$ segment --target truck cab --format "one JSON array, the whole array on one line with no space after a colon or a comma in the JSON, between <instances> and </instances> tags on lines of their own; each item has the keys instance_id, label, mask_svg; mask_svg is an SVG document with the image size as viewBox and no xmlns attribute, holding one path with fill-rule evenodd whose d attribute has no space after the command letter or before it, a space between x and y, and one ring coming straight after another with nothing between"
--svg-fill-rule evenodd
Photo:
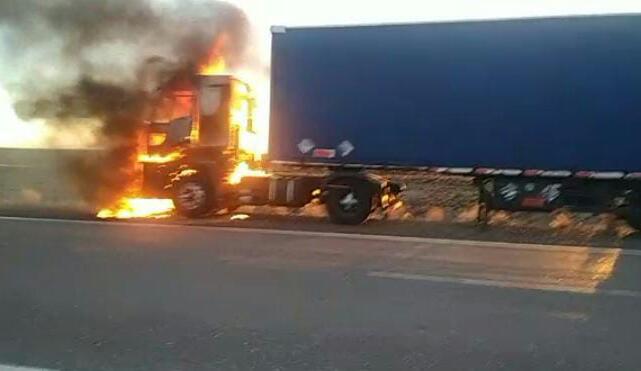
<instances>
[{"instance_id":1,"label":"truck cab","mask_svg":"<svg viewBox=\"0 0 641 371\"><path fill-rule=\"evenodd\" d=\"M152 100L149 110L149 118L145 126L144 147L138 161L143 164L143 193L149 197L171 197L172 180L180 170L188 168L194 171L215 175L217 179L225 178L239 162L247 160L252 154L240 147L241 137L253 133L253 110L254 102L250 87L245 83L229 75L198 75L193 78L171 81L162 88Z\"/></svg>"}]
</instances>

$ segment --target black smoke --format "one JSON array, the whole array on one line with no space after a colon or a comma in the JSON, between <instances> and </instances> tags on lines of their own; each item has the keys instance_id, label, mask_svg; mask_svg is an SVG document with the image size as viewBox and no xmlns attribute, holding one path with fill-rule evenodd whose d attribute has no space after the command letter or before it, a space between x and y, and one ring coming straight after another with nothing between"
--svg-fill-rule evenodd
<instances>
[{"instance_id":1,"label":"black smoke","mask_svg":"<svg viewBox=\"0 0 641 371\"><path fill-rule=\"evenodd\" d=\"M144 121L147 101L154 89L177 75L189 75L195 73L218 38L224 36L228 40L221 52L230 68L242 64L246 54L248 35L248 23L242 11L227 3L216 1L162 0L9 0L0 2L0 30L5 37L5 70L9 64L12 74L6 85L16 99L16 112L24 119L41 118L62 129L76 118L96 119L101 122L98 146L106 151L99 161L87 159L68 164L69 174L86 200L98 206L103 206L113 201L131 185L140 124Z\"/></svg>"}]
</instances>

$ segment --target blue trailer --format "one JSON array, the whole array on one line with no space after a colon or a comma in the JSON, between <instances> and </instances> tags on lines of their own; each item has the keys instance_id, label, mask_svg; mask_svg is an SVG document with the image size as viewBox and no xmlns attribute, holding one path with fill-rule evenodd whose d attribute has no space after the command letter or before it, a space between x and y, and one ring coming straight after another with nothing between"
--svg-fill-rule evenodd
<instances>
[{"instance_id":1,"label":"blue trailer","mask_svg":"<svg viewBox=\"0 0 641 371\"><path fill-rule=\"evenodd\" d=\"M271 133L270 153L275 160L297 162L316 157L314 161L371 165L565 170L641 172L641 156L637 156L641 123L641 15L625 16L601 16L329 28L276 28L273 37ZM297 144L306 139L318 148L335 149L346 140L354 147L348 154L320 152L321 156L313 156L313 152L302 153Z\"/></svg>"},{"instance_id":2,"label":"blue trailer","mask_svg":"<svg viewBox=\"0 0 641 371\"><path fill-rule=\"evenodd\" d=\"M641 172L641 156L637 155L641 124L641 15L609 15L414 24L305 28L274 27L272 53L272 95L270 129L270 158L274 163L316 165L339 169L408 168L476 176L482 205L487 209L550 210L562 207L600 211L608 209L626 210L638 226L637 197Z\"/></svg>"}]
</instances>

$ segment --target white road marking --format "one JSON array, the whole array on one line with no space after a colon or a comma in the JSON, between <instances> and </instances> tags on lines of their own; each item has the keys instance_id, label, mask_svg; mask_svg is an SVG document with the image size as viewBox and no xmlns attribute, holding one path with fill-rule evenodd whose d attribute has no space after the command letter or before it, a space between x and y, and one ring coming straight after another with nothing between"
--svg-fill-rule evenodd
<instances>
[{"instance_id":1,"label":"white road marking","mask_svg":"<svg viewBox=\"0 0 641 371\"><path fill-rule=\"evenodd\" d=\"M595 295L613 296L622 297L641 298L641 292L629 290L617 290L593 288L568 286L549 285L492 280L433 276L427 275L377 271L371 271L366 274L371 277L402 280L427 281L431 282L490 287L503 288L544 291L559 292L576 294Z\"/></svg>"},{"instance_id":2,"label":"white road marking","mask_svg":"<svg viewBox=\"0 0 641 371\"><path fill-rule=\"evenodd\" d=\"M51 369L37 368L25 367L8 365L6 364L0 364L0 371L56 371Z\"/></svg>"},{"instance_id":3,"label":"white road marking","mask_svg":"<svg viewBox=\"0 0 641 371\"><path fill-rule=\"evenodd\" d=\"M213 225L172 224L124 221L75 220L71 219L36 218L26 217L0 217L0 221L47 222L45 223L66 224L97 225L107 227L111 226L124 227L136 227L178 229L191 228L201 230L214 230L235 233L254 233L268 235L278 235L308 237L349 239L355 240L429 244L450 247L486 247L519 250L520 249L550 252L589 253L615 254L641 257L641 250L627 250L610 247L597 247L535 244L500 242L432 238L384 235L332 232L299 231L278 229L231 227L225 227Z\"/></svg>"},{"instance_id":4,"label":"white road marking","mask_svg":"<svg viewBox=\"0 0 641 371\"><path fill-rule=\"evenodd\" d=\"M0 168L32 168L32 166L22 165L3 164L0 164Z\"/></svg>"}]
</instances>

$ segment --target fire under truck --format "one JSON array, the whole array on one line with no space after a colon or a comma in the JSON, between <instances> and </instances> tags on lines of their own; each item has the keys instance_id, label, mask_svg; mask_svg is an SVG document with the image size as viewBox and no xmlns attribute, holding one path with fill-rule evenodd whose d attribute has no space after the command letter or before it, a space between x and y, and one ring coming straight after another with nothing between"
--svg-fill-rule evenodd
<instances>
[{"instance_id":1,"label":"fire under truck","mask_svg":"<svg viewBox=\"0 0 641 371\"><path fill-rule=\"evenodd\" d=\"M147 197L172 198L178 214L191 218L204 217L222 209L232 210L242 205L264 205L301 207L313 201L325 204L331 221L340 224L359 224L366 220L372 211L378 208L388 208L398 201L397 195L402 191L403 186L372 174L345 167L332 167L329 172L320 173L298 169L298 174L287 172L268 172L269 162L264 159L257 160L253 154L242 149L243 137L253 134L254 99L249 85L229 75L198 75L186 81L169 82L159 92L153 102L149 120L146 126L146 151L140 158L143 168L143 194Z\"/></svg>"}]
</instances>

